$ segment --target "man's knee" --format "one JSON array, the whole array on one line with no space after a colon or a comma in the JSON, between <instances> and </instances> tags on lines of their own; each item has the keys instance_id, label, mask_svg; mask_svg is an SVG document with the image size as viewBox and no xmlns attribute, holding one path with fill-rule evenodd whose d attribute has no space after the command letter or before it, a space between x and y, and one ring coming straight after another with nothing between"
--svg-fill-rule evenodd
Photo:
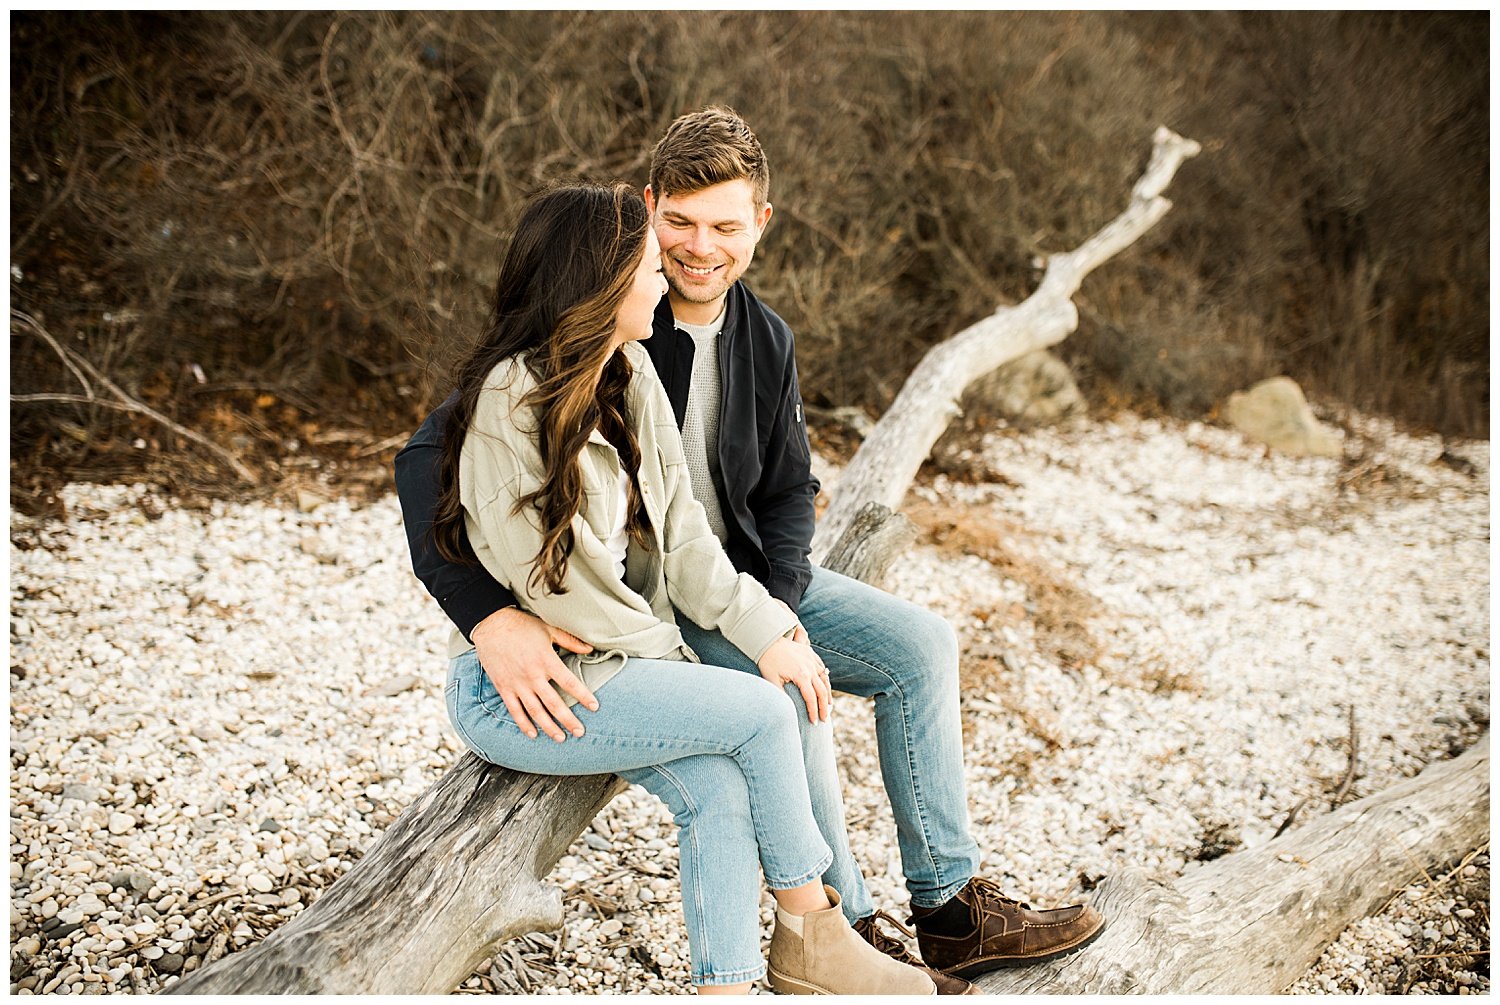
<instances>
[{"instance_id":1,"label":"man's knee","mask_svg":"<svg viewBox=\"0 0 1500 1005\"><path fill-rule=\"evenodd\" d=\"M927 639L926 643L930 648L933 658L932 662L940 667L946 672L951 671L956 677L959 655L957 636L951 624L944 618L932 612L923 609L924 618L922 620Z\"/></svg>"},{"instance_id":2,"label":"man's knee","mask_svg":"<svg viewBox=\"0 0 1500 1005\"><path fill-rule=\"evenodd\" d=\"M926 609L913 605L901 629L902 645L906 655L890 670L900 678L903 685L919 686L925 683L946 686L957 681L959 651L956 634L946 619Z\"/></svg>"}]
</instances>

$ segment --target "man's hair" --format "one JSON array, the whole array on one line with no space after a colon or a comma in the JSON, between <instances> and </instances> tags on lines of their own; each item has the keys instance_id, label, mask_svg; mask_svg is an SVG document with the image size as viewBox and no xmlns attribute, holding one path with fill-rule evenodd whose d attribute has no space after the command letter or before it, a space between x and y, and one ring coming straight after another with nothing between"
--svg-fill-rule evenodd
<instances>
[{"instance_id":1,"label":"man's hair","mask_svg":"<svg viewBox=\"0 0 1500 1005\"><path fill-rule=\"evenodd\" d=\"M692 193L720 183L742 179L750 181L756 208L766 205L769 193L769 165L758 139L739 115L727 106L715 105L681 116L672 122L653 151L648 182L656 196Z\"/></svg>"}]
</instances>

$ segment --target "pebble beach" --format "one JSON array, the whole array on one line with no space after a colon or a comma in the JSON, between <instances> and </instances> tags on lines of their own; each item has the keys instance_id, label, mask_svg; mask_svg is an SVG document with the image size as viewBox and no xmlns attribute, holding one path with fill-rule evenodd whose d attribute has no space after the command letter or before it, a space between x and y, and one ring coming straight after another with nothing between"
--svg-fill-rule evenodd
<instances>
[{"instance_id":1,"label":"pebble beach","mask_svg":"<svg viewBox=\"0 0 1500 1005\"><path fill-rule=\"evenodd\" d=\"M1406 435L1382 420L1346 415L1346 459L1281 457L1223 427L1124 415L1024 433L998 429L965 450L959 468L921 479L907 501L929 532L893 564L884 588L943 613L961 638L969 810L988 876L1035 905L1075 902L1113 871L1140 867L1168 878L1216 856L1268 842L1296 807L1302 821L1329 810L1346 779L1345 802L1375 793L1475 744L1489 724L1489 444ZM463 752L442 705L448 623L411 573L395 496L364 505L228 504L190 510L143 486L71 484L62 492L65 520L11 516L11 993L154 993L225 954L246 949L306 908ZM457 993L681 993L689 988L673 822L653 796L630 788L604 809L548 877L564 890L564 928L507 942ZM1488 845L1394 890L1385 911L1350 925L1290 993L1489 993ZM834 702L852 843L877 905L904 919L907 904L866 701L842 695ZM837 491L837 467L820 463L826 491Z\"/></svg>"}]
</instances>

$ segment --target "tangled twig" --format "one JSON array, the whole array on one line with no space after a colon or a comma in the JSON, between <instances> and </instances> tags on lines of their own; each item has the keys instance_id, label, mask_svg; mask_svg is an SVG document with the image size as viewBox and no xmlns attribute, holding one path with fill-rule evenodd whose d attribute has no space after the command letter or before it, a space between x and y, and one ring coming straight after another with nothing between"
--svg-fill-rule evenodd
<instances>
[{"instance_id":1,"label":"tangled twig","mask_svg":"<svg viewBox=\"0 0 1500 1005\"><path fill-rule=\"evenodd\" d=\"M1355 706L1351 703L1348 712L1349 733L1348 742L1348 764L1346 772L1338 789L1332 799L1331 808L1336 808L1341 805L1349 793L1358 770L1358 734L1355 716Z\"/></svg>"},{"instance_id":2,"label":"tangled twig","mask_svg":"<svg viewBox=\"0 0 1500 1005\"><path fill-rule=\"evenodd\" d=\"M252 471L227 450L200 434L179 424L131 396L101 373L80 355L63 345L34 318L24 312L12 309L12 321L29 330L47 343L79 381L84 390L84 394L46 393L11 395L11 404L35 404L58 403L87 404L146 416L162 424L175 433L209 450L223 461L243 480L254 485L258 480ZM114 396L115 400L99 397L89 379Z\"/></svg>"}]
</instances>

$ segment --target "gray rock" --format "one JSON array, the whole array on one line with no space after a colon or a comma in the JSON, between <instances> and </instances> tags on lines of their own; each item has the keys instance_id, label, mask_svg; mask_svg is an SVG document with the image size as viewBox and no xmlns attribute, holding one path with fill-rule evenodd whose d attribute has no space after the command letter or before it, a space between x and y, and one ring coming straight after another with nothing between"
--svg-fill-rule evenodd
<instances>
[{"instance_id":1,"label":"gray rock","mask_svg":"<svg viewBox=\"0 0 1500 1005\"><path fill-rule=\"evenodd\" d=\"M1225 418L1240 432L1281 452L1296 456L1341 456L1343 451L1342 439L1338 433L1321 424L1314 416L1299 386L1289 378L1283 376L1261 381L1248 390L1231 395L1224 411Z\"/></svg>"},{"instance_id":2,"label":"gray rock","mask_svg":"<svg viewBox=\"0 0 1500 1005\"><path fill-rule=\"evenodd\" d=\"M965 417L997 416L1023 428L1052 425L1085 414L1087 405L1066 363L1049 351L1037 350L1010 362L972 383L959 401Z\"/></svg>"},{"instance_id":3,"label":"gray rock","mask_svg":"<svg viewBox=\"0 0 1500 1005\"><path fill-rule=\"evenodd\" d=\"M63 800L76 799L85 802L97 802L99 798L99 791L96 787L80 783L71 783L63 786L61 796Z\"/></svg>"},{"instance_id":4,"label":"gray rock","mask_svg":"<svg viewBox=\"0 0 1500 1005\"><path fill-rule=\"evenodd\" d=\"M328 500L321 496L305 489L298 489L296 496L296 502L299 510L304 514L310 513L325 504Z\"/></svg>"},{"instance_id":5,"label":"gray rock","mask_svg":"<svg viewBox=\"0 0 1500 1005\"><path fill-rule=\"evenodd\" d=\"M261 832L275 833L283 829L282 825L278 821L273 818L267 818L261 822L257 830Z\"/></svg>"},{"instance_id":6,"label":"gray rock","mask_svg":"<svg viewBox=\"0 0 1500 1005\"><path fill-rule=\"evenodd\" d=\"M155 969L160 973L179 973L182 969L185 959L181 954L167 953L154 963Z\"/></svg>"}]
</instances>

